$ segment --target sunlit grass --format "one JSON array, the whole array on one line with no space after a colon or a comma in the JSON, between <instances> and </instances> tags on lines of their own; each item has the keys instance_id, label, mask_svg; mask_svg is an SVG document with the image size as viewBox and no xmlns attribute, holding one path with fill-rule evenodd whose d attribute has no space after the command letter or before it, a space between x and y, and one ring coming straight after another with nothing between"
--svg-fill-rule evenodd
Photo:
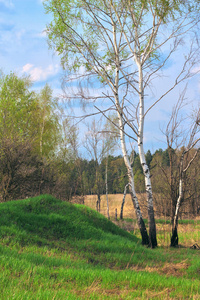
<instances>
[{"instance_id":1,"label":"sunlit grass","mask_svg":"<svg viewBox=\"0 0 200 300\"><path fill-rule=\"evenodd\" d=\"M34 198L0 204L0 299L12 299L94 299L198 299L200 292L200 284L199 275L200 269L199 252L188 248L171 249L163 246L153 250L142 246L139 237L121 229L101 215L91 209L81 205L74 205L62 202L47 195ZM193 240L199 224L186 224L188 231L192 231L191 235ZM127 223L132 225L130 218ZM184 232L179 235L184 237Z\"/></svg>"}]
</instances>

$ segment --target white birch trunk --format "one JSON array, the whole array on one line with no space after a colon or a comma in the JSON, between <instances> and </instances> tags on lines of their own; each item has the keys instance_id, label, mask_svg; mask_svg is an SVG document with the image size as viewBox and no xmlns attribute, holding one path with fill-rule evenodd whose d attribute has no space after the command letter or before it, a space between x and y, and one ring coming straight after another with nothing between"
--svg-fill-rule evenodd
<instances>
[{"instance_id":1,"label":"white birch trunk","mask_svg":"<svg viewBox=\"0 0 200 300\"><path fill-rule=\"evenodd\" d=\"M144 95L143 82L143 78L142 67L139 61L137 61L137 63L139 71L139 93L140 91L139 98L140 107L139 110L139 118L138 139L138 145L140 161L141 165L142 165L143 173L145 177L145 187L147 196L148 216L149 233L150 245L153 248L157 246L156 229L154 214L153 202L152 185L151 186L150 171L148 165L147 166L146 161L143 144L144 122Z\"/></svg>"},{"instance_id":2,"label":"white birch trunk","mask_svg":"<svg viewBox=\"0 0 200 300\"><path fill-rule=\"evenodd\" d=\"M123 113L122 109L120 105L118 92L119 88L119 74L120 68L119 53L117 45L115 24L113 22L113 39L116 58L115 80L114 89L114 95L115 103L117 110L119 126L119 130L121 146L123 156L126 168L127 168L127 172L129 181L131 197L135 210L136 215L138 224L142 238L142 244L145 245L149 245L149 238L144 221L142 215L137 197L136 195L134 181L134 176L130 161L128 155L126 147L124 128L123 117Z\"/></svg>"},{"instance_id":3,"label":"white birch trunk","mask_svg":"<svg viewBox=\"0 0 200 300\"><path fill-rule=\"evenodd\" d=\"M179 194L178 199L176 205L175 213L173 221L172 228L171 245L169 246L173 247L178 246L178 219L179 211L181 204L181 202L183 198L183 164L183 155L182 155L180 167L180 171L179 188Z\"/></svg>"},{"instance_id":4,"label":"white birch trunk","mask_svg":"<svg viewBox=\"0 0 200 300\"><path fill-rule=\"evenodd\" d=\"M143 219L138 200L136 194L134 182L134 176L130 161L128 156L125 142L124 129L122 117L118 111L118 116L120 132L120 138L122 151L124 160L127 170L130 188L131 198L135 209L138 225L141 233L142 239L142 244L149 245L149 238L147 232L146 227L144 223Z\"/></svg>"},{"instance_id":5,"label":"white birch trunk","mask_svg":"<svg viewBox=\"0 0 200 300\"><path fill-rule=\"evenodd\" d=\"M173 224L174 229L176 227L178 222L178 218L179 210L181 205L181 201L183 197L183 181L181 177L179 184L179 195L176 206L175 214Z\"/></svg>"}]
</instances>

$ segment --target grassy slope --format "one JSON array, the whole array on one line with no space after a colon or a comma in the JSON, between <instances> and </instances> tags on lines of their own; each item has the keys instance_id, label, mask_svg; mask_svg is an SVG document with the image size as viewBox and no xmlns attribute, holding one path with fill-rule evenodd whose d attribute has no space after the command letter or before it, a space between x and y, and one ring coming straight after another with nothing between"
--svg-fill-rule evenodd
<instances>
[{"instance_id":1,"label":"grassy slope","mask_svg":"<svg viewBox=\"0 0 200 300\"><path fill-rule=\"evenodd\" d=\"M80 205L74 205L62 202L50 196L46 195L30 199L9 202L0 205L0 291L1 299L42 299L140 299L199 299L200 289L200 267L199 252L191 249L165 249L160 248L153 250L141 246L139 239L129 233L124 231L116 226L101 215L87 207Z\"/></svg>"}]
</instances>

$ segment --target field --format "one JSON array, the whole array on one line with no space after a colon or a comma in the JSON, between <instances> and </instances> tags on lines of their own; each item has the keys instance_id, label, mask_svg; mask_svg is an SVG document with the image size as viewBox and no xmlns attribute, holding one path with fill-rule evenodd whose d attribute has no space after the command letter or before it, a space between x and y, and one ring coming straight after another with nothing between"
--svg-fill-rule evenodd
<instances>
[{"instance_id":1,"label":"field","mask_svg":"<svg viewBox=\"0 0 200 300\"><path fill-rule=\"evenodd\" d=\"M118 218L120 213L122 200L123 198L123 194L117 194L113 195L109 194L108 197L109 205L109 209L111 218L115 219L115 210L117 209L118 214ZM135 215L132 202L129 194L127 194L125 203L124 208L124 218L131 218L131 219L135 218ZM84 202L85 204L93 209L96 209L96 205L97 197L96 195L87 195L85 198ZM106 218L107 216L107 208L106 195L102 195L101 198L101 212Z\"/></svg>"},{"instance_id":2,"label":"field","mask_svg":"<svg viewBox=\"0 0 200 300\"><path fill-rule=\"evenodd\" d=\"M73 204L60 201L48 195L38 197L16 201L12 201L0 204L0 299L4 300L33 299L49 300L58 299L172 299L200 299L200 266L199 251L186 246L185 241L190 245L193 241L198 242L198 232L200 228L200 221L187 221L184 225L188 232L180 232L181 248L173 249L161 245L156 249L151 249L141 246L141 242L137 234L137 228L128 232L108 220L102 215L84 205ZM133 222L128 218L121 226L129 224L131 228ZM160 227L169 225L161 220L157 223ZM161 229L158 236L162 236ZM136 235L131 233L135 231Z\"/></svg>"},{"instance_id":3,"label":"field","mask_svg":"<svg viewBox=\"0 0 200 300\"><path fill-rule=\"evenodd\" d=\"M139 237L139 232L138 227L136 222L136 218L131 198L129 194L126 195L126 199L123 211L124 220L122 221L119 219L120 215L122 199L123 199L123 194L116 194L114 195L108 195L110 217L113 222L120 227L126 230L131 232L135 235ZM196 217L191 220L179 220L179 238L181 246L190 247L196 243L200 243L200 228L199 224L200 220L200 217ZM161 219L157 217L158 246L166 246L170 245L170 240L171 230L170 219L163 216ZM87 195L84 200L85 205L93 209L97 209L96 208L97 195ZM139 193L138 197L143 214L144 219L145 217L146 224L148 227L147 220L147 208L145 202L145 195ZM106 196L102 194L101 201L101 213L107 218L107 205ZM115 221L115 212L117 208L117 221Z\"/></svg>"}]
</instances>

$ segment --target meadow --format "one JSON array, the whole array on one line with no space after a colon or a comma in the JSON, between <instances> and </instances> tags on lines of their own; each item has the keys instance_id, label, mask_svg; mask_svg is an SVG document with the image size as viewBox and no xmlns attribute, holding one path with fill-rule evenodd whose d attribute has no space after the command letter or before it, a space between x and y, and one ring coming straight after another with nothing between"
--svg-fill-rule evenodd
<instances>
[{"instance_id":1,"label":"meadow","mask_svg":"<svg viewBox=\"0 0 200 300\"><path fill-rule=\"evenodd\" d=\"M153 250L142 246L136 227L130 217L126 218L120 226L130 226L124 230L88 206L60 201L49 195L44 195L38 197L4 203L0 203L0 299L5 300L10 299L42 299L120 299L200 299L200 252L186 245L198 242L200 225L200 220L189 220L183 224L188 232L180 230L180 241L181 247L174 249L160 243L163 238L161 229L158 233L160 240L158 248ZM167 222L158 219L158 227L168 226Z\"/></svg>"},{"instance_id":2,"label":"meadow","mask_svg":"<svg viewBox=\"0 0 200 300\"><path fill-rule=\"evenodd\" d=\"M136 221L136 217L131 199L130 194L127 193L123 211L123 215L124 219L120 221L120 214L123 194L116 194L112 195L108 195L109 205L109 214L112 221L118 226L130 232L139 237L140 235ZM180 245L186 247L191 247L193 244L198 243L200 244L200 229L199 225L200 221L200 216L187 215L189 216L185 219L179 220L179 229L178 227L179 235ZM156 206L155 209L155 216L157 224L158 240L158 245L161 246L166 246L166 247L170 245L171 231L171 221L170 217L164 216L156 213ZM144 194L137 194L139 200L146 226L148 226L147 217L148 219L147 207L146 202L146 198ZM87 195L84 200L85 205L93 209L96 209L96 205L97 195ZM107 206L106 195L101 195L101 213L107 218ZM117 220L115 220L115 214L117 208Z\"/></svg>"}]
</instances>

